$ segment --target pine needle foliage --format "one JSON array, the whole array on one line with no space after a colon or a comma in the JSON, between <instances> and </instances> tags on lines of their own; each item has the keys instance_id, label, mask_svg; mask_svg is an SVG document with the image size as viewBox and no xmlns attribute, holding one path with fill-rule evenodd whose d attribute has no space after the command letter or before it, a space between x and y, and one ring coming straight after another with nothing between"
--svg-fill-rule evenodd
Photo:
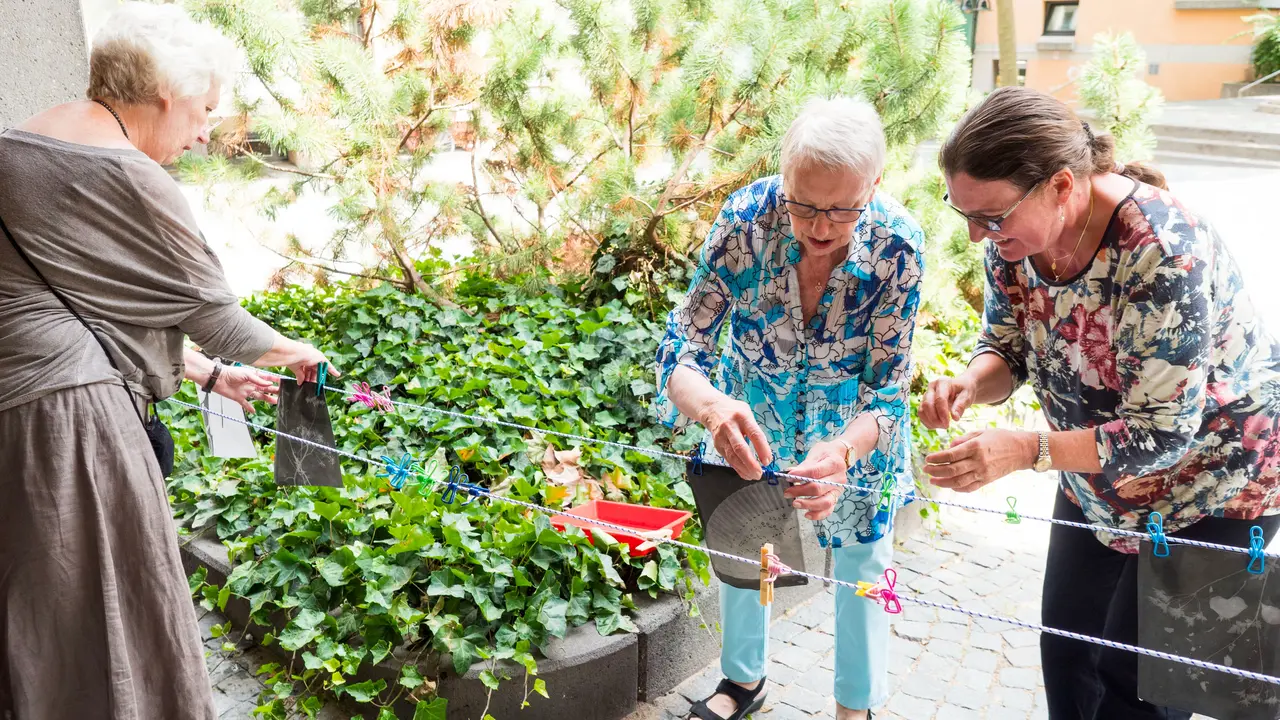
<instances>
[{"instance_id":1,"label":"pine needle foliage","mask_svg":"<svg viewBox=\"0 0 1280 720\"><path fill-rule=\"evenodd\" d=\"M1115 137L1117 158L1124 162L1149 160L1155 151L1156 138L1149 125L1163 104L1163 97L1159 90L1146 83L1141 77L1147 65L1145 55L1133 37L1127 33L1116 35L1104 33L1094 37L1094 58L1084 67L1079 80L1079 96L1084 105L1093 111L1102 130L1110 133Z\"/></svg>"}]
</instances>

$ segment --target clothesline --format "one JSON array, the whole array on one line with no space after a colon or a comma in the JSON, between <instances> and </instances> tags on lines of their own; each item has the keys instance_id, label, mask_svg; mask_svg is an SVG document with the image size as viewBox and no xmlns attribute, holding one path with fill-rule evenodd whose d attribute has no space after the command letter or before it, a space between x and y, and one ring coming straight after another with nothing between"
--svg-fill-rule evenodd
<instances>
[{"instance_id":1,"label":"clothesline","mask_svg":"<svg viewBox=\"0 0 1280 720\"><path fill-rule=\"evenodd\" d=\"M394 406L410 408L462 420L499 426L642 453L652 457L678 460L683 463L695 460L704 464L733 469L730 465L693 455L687 455L565 432L544 429L491 417L445 410L425 405L393 400L389 398L385 399ZM1009 518L1012 514L1019 518L1090 531L1104 531L1117 536L1151 539L1151 533L1089 524L995 508L981 506L952 500L924 497L926 501L940 505ZM920 499L913 490L888 492L860 486L806 477L779 471L766 469L765 481L771 477L788 479L797 483L812 483L836 487L868 496L873 495L903 499ZM1280 560L1280 551L1258 550L1165 535L1162 539L1168 543L1199 547L1212 550ZM324 389L347 397L353 394L353 390L324 385ZM292 376L266 371L261 371L283 380L295 380Z\"/></svg>"},{"instance_id":2,"label":"clothesline","mask_svg":"<svg viewBox=\"0 0 1280 720\"><path fill-rule=\"evenodd\" d=\"M895 592L896 597L901 601L927 607L955 612L971 617L985 619L1161 659L1225 673L1238 677L1280 685L1279 677L1185 657L1005 617L966 609L959 606L925 600ZM358 454L348 452L242 419L236 418L202 407L170 398L168 402L260 430L376 467L386 465ZM652 537L654 544L667 544L767 569L766 565L759 560L735 555L665 537ZM467 492L472 495L510 504L553 517L566 514L539 505L496 494L485 488L468 484ZM573 516L578 519L600 527L634 535L646 536L647 531L593 518ZM786 573L825 583L831 583L859 591L857 584L821 575L787 568ZM457 492L459 484L453 480L443 481L427 476L432 484L445 486L445 490Z\"/></svg>"}]
</instances>

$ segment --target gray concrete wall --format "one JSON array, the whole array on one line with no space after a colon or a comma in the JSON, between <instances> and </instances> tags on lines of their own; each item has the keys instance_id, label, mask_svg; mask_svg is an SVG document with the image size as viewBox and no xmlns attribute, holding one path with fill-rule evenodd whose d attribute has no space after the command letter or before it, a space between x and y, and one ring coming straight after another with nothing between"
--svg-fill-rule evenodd
<instances>
[{"instance_id":1,"label":"gray concrete wall","mask_svg":"<svg viewBox=\"0 0 1280 720\"><path fill-rule=\"evenodd\" d=\"M82 97L87 83L88 67L85 30L80 0L0 0L0 47L6 48L4 66L0 71L0 128L15 125L31 115L50 106Z\"/></svg>"}]
</instances>

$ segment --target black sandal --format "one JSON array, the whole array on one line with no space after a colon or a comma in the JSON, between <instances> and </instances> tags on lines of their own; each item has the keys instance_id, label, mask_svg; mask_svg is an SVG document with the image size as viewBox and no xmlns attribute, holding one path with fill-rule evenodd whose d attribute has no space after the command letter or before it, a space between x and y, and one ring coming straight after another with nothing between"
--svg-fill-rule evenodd
<instances>
[{"instance_id":1,"label":"black sandal","mask_svg":"<svg viewBox=\"0 0 1280 720\"><path fill-rule=\"evenodd\" d=\"M698 701L691 706L689 720L696 718L703 720L742 720L748 715L761 709L765 699L764 688L767 681L763 678L754 690L748 690L726 678L721 680L713 694L705 700ZM736 704L736 711L728 717L723 717L710 710L707 703L717 695L726 695Z\"/></svg>"}]
</instances>

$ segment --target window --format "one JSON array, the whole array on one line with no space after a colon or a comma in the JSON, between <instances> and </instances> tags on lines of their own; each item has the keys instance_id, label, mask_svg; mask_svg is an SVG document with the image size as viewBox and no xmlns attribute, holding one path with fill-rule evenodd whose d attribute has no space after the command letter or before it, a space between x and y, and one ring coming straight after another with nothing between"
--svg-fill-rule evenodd
<instances>
[{"instance_id":1,"label":"window","mask_svg":"<svg viewBox=\"0 0 1280 720\"><path fill-rule=\"evenodd\" d=\"M1075 35L1076 25L1079 6L1079 2L1046 2L1045 7L1045 16L1044 35Z\"/></svg>"},{"instance_id":2,"label":"window","mask_svg":"<svg viewBox=\"0 0 1280 720\"><path fill-rule=\"evenodd\" d=\"M1026 82L1027 66L1027 61L1019 59L1016 64L1018 75L1018 86L1025 86ZM1000 87L1000 72L999 59L993 59L993 76L995 80L995 86Z\"/></svg>"}]
</instances>

